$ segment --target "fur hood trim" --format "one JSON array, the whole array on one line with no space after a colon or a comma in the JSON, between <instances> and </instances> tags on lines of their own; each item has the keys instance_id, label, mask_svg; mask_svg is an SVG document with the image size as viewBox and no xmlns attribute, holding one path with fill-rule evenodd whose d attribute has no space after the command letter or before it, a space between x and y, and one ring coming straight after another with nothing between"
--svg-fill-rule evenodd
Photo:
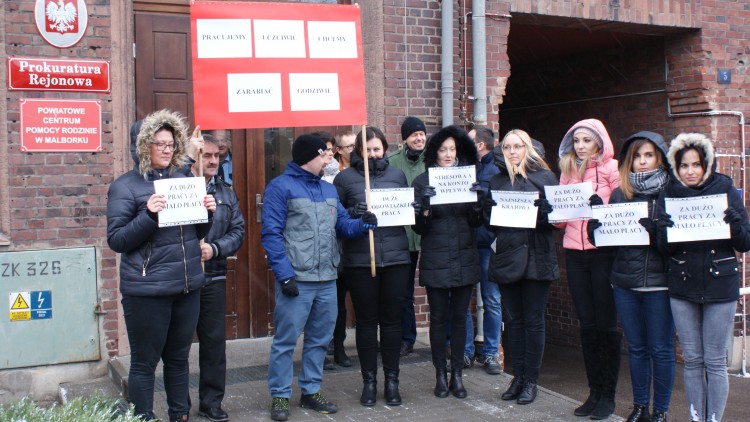
<instances>
[{"instance_id":1,"label":"fur hood trim","mask_svg":"<svg viewBox=\"0 0 750 422\"><path fill-rule=\"evenodd\" d=\"M702 185L715 171L716 164L715 159L715 154L713 144L711 140L703 134L695 133L682 133L671 141L670 148L667 154L667 159L671 167L674 177L684 185L678 173L679 163L675 162L677 152L687 148L694 147L703 151L706 159L706 170L698 186Z\"/></svg>"},{"instance_id":2,"label":"fur hood trim","mask_svg":"<svg viewBox=\"0 0 750 422\"><path fill-rule=\"evenodd\" d=\"M136 140L136 152L139 159L139 172L147 181L149 172L153 170L151 166L150 148L150 143L158 130L166 126L172 127L174 133L175 147L171 161L168 169L170 172L180 168L187 162L187 155L186 150L188 138L187 131L187 124L184 118L180 113L165 109L148 114L144 119Z\"/></svg>"},{"instance_id":3,"label":"fur hood trim","mask_svg":"<svg viewBox=\"0 0 750 422\"><path fill-rule=\"evenodd\" d=\"M466 166L475 165L478 160L478 152L475 144L463 129L455 125L451 125L443 128L428 139L424 154L425 169L437 166L437 152L443 142L448 138L452 138L456 141L457 155L459 166Z\"/></svg>"}]
</instances>

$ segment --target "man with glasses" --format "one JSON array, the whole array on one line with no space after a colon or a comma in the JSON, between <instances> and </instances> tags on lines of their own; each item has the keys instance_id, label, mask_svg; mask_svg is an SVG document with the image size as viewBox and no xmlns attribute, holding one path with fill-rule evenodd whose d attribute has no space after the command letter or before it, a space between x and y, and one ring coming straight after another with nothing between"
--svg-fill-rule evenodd
<instances>
[{"instance_id":1,"label":"man with glasses","mask_svg":"<svg viewBox=\"0 0 750 422\"><path fill-rule=\"evenodd\" d=\"M355 143L356 135L351 132L348 132L341 134L337 137L335 157L339 165L339 171L342 171L350 167L350 155L354 149Z\"/></svg>"},{"instance_id":2,"label":"man with glasses","mask_svg":"<svg viewBox=\"0 0 750 422\"><path fill-rule=\"evenodd\" d=\"M502 372L502 365L498 358L501 348L500 343L502 319L499 285L488 280L489 259L492 253L491 245L495 239L494 233L481 226L476 229L477 246L480 258L480 266L481 274L480 287L483 310L483 335L482 354L476 353L476 360L488 374L497 375ZM500 171L494 163L494 155L492 151L495 145L495 135L493 130L485 126L478 126L469 131L469 137L473 139L478 150L479 160L477 167L477 180L487 196L489 193L489 183L491 178ZM466 320L466 341L464 355L464 367L471 367L475 359L475 349L473 323L471 310L468 308Z\"/></svg>"}]
</instances>

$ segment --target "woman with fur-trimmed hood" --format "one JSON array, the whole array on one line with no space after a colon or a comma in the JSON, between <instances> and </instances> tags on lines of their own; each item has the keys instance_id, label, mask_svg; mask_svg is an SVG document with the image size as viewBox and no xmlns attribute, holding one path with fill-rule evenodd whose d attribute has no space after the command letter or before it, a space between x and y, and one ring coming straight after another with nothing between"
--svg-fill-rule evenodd
<instances>
[{"instance_id":1,"label":"woman with fur-trimmed hood","mask_svg":"<svg viewBox=\"0 0 750 422\"><path fill-rule=\"evenodd\" d=\"M435 167L475 166L479 157L475 144L464 130L456 126L449 126L442 129L431 137L425 148L424 157L426 171L415 178L412 184L415 194L417 213L414 231L421 236L421 256L419 262L420 275L419 283L426 287L430 311L430 336L433 364L436 368L437 383L433 393L438 397L446 397L451 391L455 397L464 398L467 394L462 382L463 355L466 336L466 315L473 287L480 279L479 258L474 228L482 224L482 202L431 205L431 197L436 195L435 187L429 185L429 169ZM447 322L450 321L451 379L448 386L445 347L447 337ZM475 183L471 190L481 190L479 183Z\"/></svg>"},{"instance_id":2,"label":"woman with fur-trimmed hood","mask_svg":"<svg viewBox=\"0 0 750 422\"><path fill-rule=\"evenodd\" d=\"M149 115L144 119L136 140L136 150L139 160L138 168L125 173L114 181L109 188L107 208L107 237L109 248L121 254L120 271L120 288L125 321L131 350L131 363L129 375L129 399L135 406L135 414L154 419L153 402L155 370L160 358L164 365L164 381L169 409L169 421L186 421L189 413L188 357L198 316L200 292L205 280L201 264L201 252L199 241L208 234L216 205L212 195L208 195L202 200L209 212L209 223L164 227L158 225L158 213L168 205L165 196L155 194L153 181L162 179L187 177L181 170L186 162L187 132L183 118L176 112L161 110Z\"/></svg>"},{"instance_id":3,"label":"woman with fur-trimmed hood","mask_svg":"<svg viewBox=\"0 0 750 422\"><path fill-rule=\"evenodd\" d=\"M735 253L750 251L750 226L743 202L730 177L717 172L713 142L704 135L695 133L682 133L672 141L667 157L672 169L671 177L658 201L657 222L659 246L663 253L669 257L667 279L672 312L677 333L681 342L684 362L684 385L692 421L720 421L723 414L728 396L728 382L726 368L729 332L732 326L739 290L740 267ZM665 198L687 198L708 195L726 195L728 208L718 211L729 226L730 238L674 243L668 241L666 229L674 225L671 216L665 212Z\"/></svg>"}]
</instances>

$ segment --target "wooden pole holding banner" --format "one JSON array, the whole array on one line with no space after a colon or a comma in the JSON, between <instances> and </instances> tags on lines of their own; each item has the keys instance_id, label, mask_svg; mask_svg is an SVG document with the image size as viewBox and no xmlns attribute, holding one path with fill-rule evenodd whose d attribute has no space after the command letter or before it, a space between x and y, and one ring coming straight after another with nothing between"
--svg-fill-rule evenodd
<instances>
[{"instance_id":1,"label":"wooden pole holding banner","mask_svg":"<svg viewBox=\"0 0 750 422\"><path fill-rule=\"evenodd\" d=\"M205 180L203 174L203 162L202 158L203 150L203 144L201 140L201 146L198 151L198 157L197 155L198 165L198 177L202 178L205 184ZM202 139L202 135L201 133L200 126L196 126L193 133L192 137L196 139ZM204 239L200 239L199 243L202 249L204 243ZM205 269L205 263L201 260L201 266L204 271Z\"/></svg>"},{"instance_id":2,"label":"wooden pole holding banner","mask_svg":"<svg viewBox=\"0 0 750 422\"><path fill-rule=\"evenodd\" d=\"M361 130L362 148L361 154L363 158L364 164L365 189L366 197L367 210L371 211L370 189L369 166L369 162L367 152L367 142L366 125L363 125ZM371 276L375 277L376 275L374 243L374 232L370 228L369 233L370 263L371 269Z\"/></svg>"}]
</instances>

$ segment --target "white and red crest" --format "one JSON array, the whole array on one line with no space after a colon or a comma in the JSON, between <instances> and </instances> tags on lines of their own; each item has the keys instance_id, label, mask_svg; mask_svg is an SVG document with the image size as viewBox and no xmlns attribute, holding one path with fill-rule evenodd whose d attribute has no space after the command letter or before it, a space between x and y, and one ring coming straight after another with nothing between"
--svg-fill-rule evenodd
<instances>
[{"instance_id":1,"label":"white and red crest","mask_svg":"<svg viewBox=\"0 0 750 422\"><path fill-rule=\"evenodd\" d=\"M88 23L88 14L85 0L36 0L35 7L35 19L37 28L44 39L50 44L59 48L66 48L75 44L80 41L84 34Z\"/></svg>"}]
</instances>

